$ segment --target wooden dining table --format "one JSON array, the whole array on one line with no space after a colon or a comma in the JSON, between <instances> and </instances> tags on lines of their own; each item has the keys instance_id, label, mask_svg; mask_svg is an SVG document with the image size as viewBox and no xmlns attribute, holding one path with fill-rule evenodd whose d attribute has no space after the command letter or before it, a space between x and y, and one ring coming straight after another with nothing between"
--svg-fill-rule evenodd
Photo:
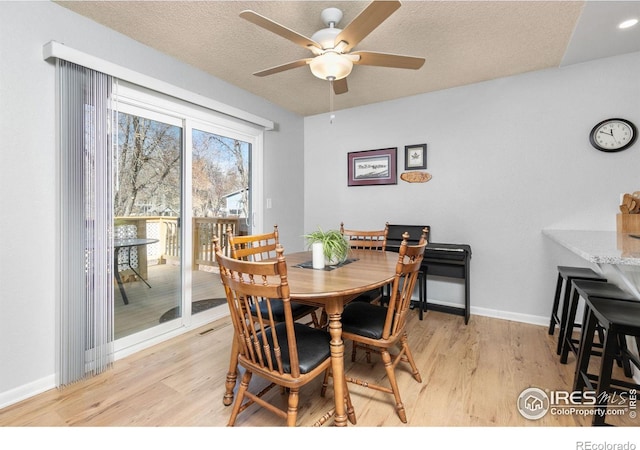
<instances>
[{"instance_id":1,"label":"wooden dining table","mask_svg":"<svg viewBox=\"0 0 640 450\"><path fill-rule=\"evenodd\" d=\"M386 285L394 279L398 253L366 250L351 250L346 263L338 266L327 266L323 269L311 269L312 252L304 252L285 254L291 299L296 302L322 307L328 315L328 328L331 338L331 365L333 376L335 409L334 422L335 426L347 426L347 420L344 401L346 387L344 383L344 343L342 339L342 331L341 316L346 304L362 293ZM226 380L226 390L223 401L226 406L233 402L233 393L237 378L237 345L234 338L229 369Z\"/></svg>"}]
</instances>

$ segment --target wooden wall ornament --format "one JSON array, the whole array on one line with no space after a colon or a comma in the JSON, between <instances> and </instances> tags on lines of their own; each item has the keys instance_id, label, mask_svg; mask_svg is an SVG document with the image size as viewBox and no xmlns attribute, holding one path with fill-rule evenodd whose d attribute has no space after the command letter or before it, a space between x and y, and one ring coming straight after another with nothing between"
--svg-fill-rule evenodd
<instances>
[{"instance_id":1,"label":"wooden wall ornament","mask_svg":"<svg viewBox=\"0 0 640 450\"><path fill-rule=\"evenodd\" d=\"M424 183L429 181L432 177L431 173L414 171L412 172L406 172L402 173L400 177L403 181L411 183Z\"/></svg>"}]
</instances>

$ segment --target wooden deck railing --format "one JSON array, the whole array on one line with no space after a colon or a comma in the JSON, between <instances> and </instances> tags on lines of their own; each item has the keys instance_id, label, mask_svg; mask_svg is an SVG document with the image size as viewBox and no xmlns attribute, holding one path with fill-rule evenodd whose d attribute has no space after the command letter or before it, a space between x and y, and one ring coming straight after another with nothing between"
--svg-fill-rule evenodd
<instances>
[{"instance_id":1,"label":"wooden deck railing","mask_svg":"<svg viewBox=\"0 0 640 450\"><path fill-rule=\"evenodd\" d=\"M137 238L157 238L159 242L147 248L148 253L144 255L150 259L157 259L158 264L164 264L170 261L180 262L181 252L180 234L177 217L165 216L131 216L127 217L116 217L115 226L128 225L134 225L137 230ZM199 266L216 266L213 248L213 237L217 235L224 250L228 252L226 232L229 226L234 234L239 233L239 218L224 217L204 218L199 217L192 220L193 253L193 267L197 270ZM146 258L144 263L146 267Z\"/></svg>"},{"instance_id":2,"label":"wooden deck railing","mask_svg":"<svg viewBox=\"0 0 640 450\"><path fill-rule=\"evenodd\" d=\"M213 242L213 238L217 236L221 246L224 250L225 254L229 256L229 251L227 243L227 237L226 232L230 226L233 234L237 234L239 226L239 218L193 218L193 263L195 268L196 265L211 266L216 266Z\"/></svg>"}]
</instances>

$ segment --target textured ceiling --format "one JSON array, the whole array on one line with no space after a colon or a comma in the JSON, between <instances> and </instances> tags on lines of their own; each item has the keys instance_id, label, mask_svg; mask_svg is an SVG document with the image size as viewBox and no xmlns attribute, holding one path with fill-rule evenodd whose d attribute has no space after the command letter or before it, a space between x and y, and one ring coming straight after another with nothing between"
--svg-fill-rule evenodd
<instances>
[{"instance_id":1,"label":"textured ceiling","mask_svg":"<svg viewBox=\"0 0 640 450\"><path fill-rule=\"evenodd\" d=\"M561 1L404 1L401 7L362 41L355 49L425 57L426 62L419 71L356 65L347 79L349 92L333 97L336 110L464 85L502 77L640 50L640 26L620 31L615 26L622 20L632 16L640 17L640 1L569 2ZM306 116L328 111L330 103L329 83L314 77L306 66L261 78L253 76L254 72L295 60L312 56L310 51L238 17L241 10L250 9L308 37L324 26L319 15L325 7L338 7L345 14L338 27L343 28L368 5L368 1L114 1L76 1L57 3L146 45L165 53L296 113Z\"/></svg>"}]
</instances>

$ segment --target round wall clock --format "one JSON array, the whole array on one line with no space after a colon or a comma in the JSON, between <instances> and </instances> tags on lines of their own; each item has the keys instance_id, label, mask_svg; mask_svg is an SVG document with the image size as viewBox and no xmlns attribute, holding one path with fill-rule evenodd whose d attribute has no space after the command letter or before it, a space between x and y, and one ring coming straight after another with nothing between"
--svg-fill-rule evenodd
<instances>
[{"instance_id":1,"label":"round wall clock","mask_svg":"<svg viewBox=\"0 0 640 450\"><path fill-rule=\"evenodd\" d=\"M591 144L598 150L606 152L616 152L624 150L630 147L635 141L637 137L637 130L634 124L627 120L619 118L612 118L603 121L594 126L590 133L589 138Z\"/></svg>"}]
</instances>

